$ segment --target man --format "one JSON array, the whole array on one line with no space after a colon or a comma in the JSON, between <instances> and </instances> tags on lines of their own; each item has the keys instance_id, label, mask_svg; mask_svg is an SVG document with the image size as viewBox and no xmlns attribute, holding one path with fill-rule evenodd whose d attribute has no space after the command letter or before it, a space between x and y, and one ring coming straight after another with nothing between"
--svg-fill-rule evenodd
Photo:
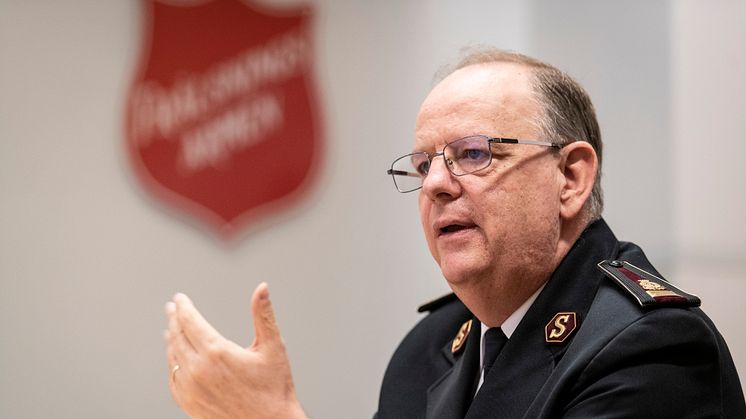
<instances>
[{"instance_id":1,"label":"man","mask_svg":"<svg viewBox=\"0 0 746 419\"><path fill-rule=\"evenodd\" d=\"M389 171L401 193L419 189L420 218L430 250L454 294L422 307L431 313L411 331L394 354L384 377L377 418L588 417L746 417L746 408L737 374L726 345L712 323L697 307L699 300L662 280L636 245L618 242L601 217L602 196L599 182L601 142L593 107L584 90L569 77L550 66L522 55L487 49L470 55L435 87L423 103L417 121L414 152L396 160ZM224 339L200 316L187 297L179 294L167 306L170 327L166 334L173 396L186 412L196 417L305 417L295 397L289 365L264 285L257 287L252 303L257 338L251 348L244 349Z\"/></svg>"}]
</instances>

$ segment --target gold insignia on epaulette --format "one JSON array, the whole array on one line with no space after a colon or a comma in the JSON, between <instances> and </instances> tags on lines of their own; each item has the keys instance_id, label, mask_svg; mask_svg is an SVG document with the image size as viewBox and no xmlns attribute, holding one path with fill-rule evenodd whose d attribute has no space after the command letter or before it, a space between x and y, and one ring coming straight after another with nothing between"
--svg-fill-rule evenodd
<instances>
[{"instance_id":1,"label":"gold insignia on epaulette","mask_svg":"<svg viewBox=\"0 0 746 419\"><path fill-rule=\"evenodd\" d=\"M679 295L668 289L662 285L645 279L642 280L637 283L645 290L646 293L652 297L661 297L668 296L675 297Z\"/></svg>"},{"instance_id":2,"label":"gold insignia on epaulette","mask_svg":"<svg viewBox=\"0 0 746 419\"><path fill-rule=\"evenodd\" d=\"M451 349L453 354L458 353L463 347L471 330L473 320L468 320L467 322L463 323L454 339L452 343L452 347Z\"/></svg>"},{"instance_id":3,"label":"gold insignia on epaulette","mask_svg":"<svg viewBox=\"0 0 746 419\"><path fill-rule=\"evenodd\" d=\"M659 284L653 282L646 279L642 279L637 283L647 291L658 290L665 290L666 288Z\"/></svg>"},{"instance_id":4,"label":"gold insignia on epaulette","mask_svg":"<svg viewBox=\"0 0 746 419\"><path fill-rule=\"evenodd\" d=\"M697 296L687 293L661 278L626 261L614 260L598 263L599 268L610 278L619 284L637 300L642 307L671 306L700 306L700 300Z\"/></svg>"}]
</instances>

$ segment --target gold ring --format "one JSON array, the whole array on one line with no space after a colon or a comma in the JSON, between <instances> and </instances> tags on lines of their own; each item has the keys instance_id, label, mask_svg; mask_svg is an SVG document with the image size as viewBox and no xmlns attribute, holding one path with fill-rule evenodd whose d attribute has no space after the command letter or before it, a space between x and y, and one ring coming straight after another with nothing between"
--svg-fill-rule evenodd
<instances>
[{"instance_id":1,"label":"gold ring","mask_svg":"<svg viewBox=\"0 0 746 419\"><path fill-rule=\"evenodd\" d=\"M180 365L178 364L177 364L172 368L171 373L171 381L174 382L175 382L175 376L176 372L180 369Z\"/></svg>"}]
</instances>

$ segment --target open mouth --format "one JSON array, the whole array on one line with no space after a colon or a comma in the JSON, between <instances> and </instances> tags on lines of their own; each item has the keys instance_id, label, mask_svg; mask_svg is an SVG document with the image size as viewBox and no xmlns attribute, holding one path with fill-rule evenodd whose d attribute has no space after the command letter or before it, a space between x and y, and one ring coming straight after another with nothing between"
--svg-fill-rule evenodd
<instances>
[{"instance_id":1,"label":"open mouth","mask_svg":"<svg viewBox=\"0 0 746 419\"><path fill-rule=\"evenodd\" d=\"M457 232L476 227L473 225L465 225L455 224L451 224L446 226L439 229L440 233L443 234L448 234Z\"/></svg>"}]
</instances>

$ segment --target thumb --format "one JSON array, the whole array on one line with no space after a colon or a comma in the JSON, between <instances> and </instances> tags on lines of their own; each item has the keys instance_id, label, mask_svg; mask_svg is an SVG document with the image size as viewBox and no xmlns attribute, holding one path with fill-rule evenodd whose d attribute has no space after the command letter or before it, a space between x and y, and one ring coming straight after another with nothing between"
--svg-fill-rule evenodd
<instances>
[{"instance_id":1,"label":"thumb","mask_svg":"<svg viewBox=\"0 0 746 419\"><path fill-rule=\"evenodd\" d=\"M278 344L282 345L282 340L279 329L276 322L275 316L269 296L268 283L262 282L256 288L252 296L252 311L255 333L255 338L251 348L256 350L265 345L274 345Z\"/></svg>"}]
</instances>

